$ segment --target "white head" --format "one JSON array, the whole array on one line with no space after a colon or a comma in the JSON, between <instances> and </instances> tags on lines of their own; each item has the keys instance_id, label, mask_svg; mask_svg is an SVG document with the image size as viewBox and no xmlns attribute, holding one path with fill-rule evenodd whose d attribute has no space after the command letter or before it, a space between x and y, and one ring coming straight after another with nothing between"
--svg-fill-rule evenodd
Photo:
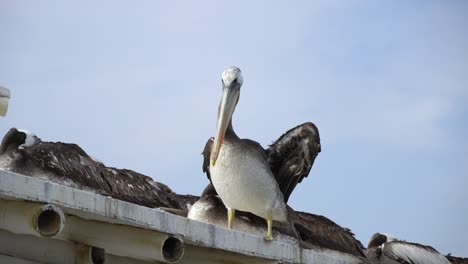
<instances>
[{"instance_id":1,"label":"white head","mask_svg":"<svg viewBox=\"0 0 468 264\"><path fill-rule=\"evenodd\" d=\"M384 233L383 236L384 234L387 238L387 242L396 241L400 241L400 239L399 239L393 235L388 233Z\"/></svg>"},{"instance_id":2,"label":"white head","mask_svg":"<svg viewBox=\"0 0 468 264\"><path fill-rule=\"evenodd\" d=\"M213 149L211 153L211 163L213 167L217 159L224 136L227 128L231 121L232 116L240 96L240 89L243 83L243 79L241 71L238 67L232 66L226 69L222 74L222 95L218 110L218 115L217 126L213 145Z\"/></svg>"},{"instance_id":3,"label":"white head","mask_svg":"<svg viewBox=\"0 0 468 264\"><path fill-rule=\"evenodd\" d=\"M229 67L222 73L222 75L223 87L230 87L232 83L233 84L236 83L239 85L239 89L241 85L242 87L243 82L243 78L241 72L241 71L238 67L233 66Z\"/></svg>"},{"instance_id":4,"label":"white head","mask_svg":"<svg viewBox=\"0 0 468 264\"><path fill-rule=\"evenodd\" d=\"M31 146L35 144L40 142L40 139L33 133L27 130L23 129L18 129L18 131L23 133L26 135L25 140L25 142L19 146L20 149Z\"/></svg>"}]
</instances>

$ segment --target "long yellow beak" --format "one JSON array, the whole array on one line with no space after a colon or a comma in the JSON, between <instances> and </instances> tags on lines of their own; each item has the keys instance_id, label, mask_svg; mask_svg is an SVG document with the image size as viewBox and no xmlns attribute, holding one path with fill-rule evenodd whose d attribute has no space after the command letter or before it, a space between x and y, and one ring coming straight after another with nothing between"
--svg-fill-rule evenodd
<instances>
[{"instance_id":1,"label":"long yellow beak","mask_svg":"<svg viewBox=\"0 0 468 264\"><path fill-rule=\"evenodd\" d=\"M230 122L238 100L239 99L240 91L239 89L235 89L229 88L224 87L222 96L219 107L218 115L216 132L214 140L213 148L211 152L211 162L212 166L214 166L219 155L219 154L229 122Z\"/></svg>"}]
</instances>

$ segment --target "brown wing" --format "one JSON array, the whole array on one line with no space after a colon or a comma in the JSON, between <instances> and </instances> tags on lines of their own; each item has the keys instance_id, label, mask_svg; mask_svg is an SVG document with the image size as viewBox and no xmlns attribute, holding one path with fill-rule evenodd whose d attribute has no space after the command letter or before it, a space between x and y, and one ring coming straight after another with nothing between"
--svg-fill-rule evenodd
<instances>
[{"instance_id":1,"label":"brown wing","mask_svg":"<svg viewBox=\"0 0 468 264\"><path fill-rule=\"evenodd\" d=\"M296 186L299 183L308 175L316 157L321 150L319 132L317 128L313 123L307 122L291 129L284 134L266 150L268 162L283 194L286 203L288 201L289 197Z\"/></svg>"},{"instance_id":2,"label":"brown wing","mask_svg":"<svg viewBox=\"0 0 468 264\"><path fill-rule=\"evenodd\" d=\"M294 225L299 234L301 239L304 243L303 245L307 248L312 248L308 245L313 245L348 253L361 257L365 257L365 249L361 242L355 238L354 234L348 228L344 228L335 223L331 220L323 216L302 212L296 212L290 220Z\"/></svg>"},{"instance_id":3,"label":"brown wing","mask_svg":"<svg viewBox=\"0 0 468 264\"><path fill-rule=\"evenodd\" d=\"M213 141L214 143L214 139L212 136L211 139L210 137L206 143L206 144L202 153L204 159L203 162L202 169L204 173L206 173L207 176L211 183L211 178L209 169L210 167L210 159L212 147Z\"/></svg>"},{"instance_id":4,"label":"brown wing","mask_svg":"<svg viewBox=\"0 0 468 264\"><path fill-rule=\"evenodd\" d=\"M19 130L15 128L11 128L5 135L2 140L0 146L0 155L18 148L24 146L25 142L28 145L32 145L37 144L41 142L40 138L33 134L24 130Z\"/></svg>"},{"instance_id":5,"label":"brown wing","mask_svg":"<svg viewBox=\"0 0 468 264\"><path fill-rule=\"evenodd\" d=\"M187 204L192 204L199 198L191 195L179 195L175 193L166 185L155 181L147 176L131 170L108 167L91 157L78 145L59 142L38 142L26 147L19 147L25 142L26 136L23 132L12 128L5 136L0 147L0 169L44 179L61 184L109 196L129 202L149 207L165 207L179 209L187 209Z\"/></svg>"},{"instance_id":6,"label":"brown wing","mask_svg":"<svg viewBox=\"0 0 468 264\"><path fill-rule=\"evenodd\" d=\"M162 207L178 209L187 209L186 203L194 203L185 201L190 197L179 196L172 191L168 186L162 183L154 181L152 178L132 170L109 167L103 167L100 172L101 176L108 184L111 190L110 195L115 198L129 202L153 208Z\"/></svg>"},{"instance_id":7,"label":"brown wing","mask_svg":"<svg viewBox=\"0 0 468 264\"><path fill-rule=\"evenodd\" d=\"M8 151L16 149L20 145L24 143L26 138L26 134L24 133L19 132L16 128L11 128L4 136L0 145L0 155L3 154Z\"/></svg>"},{"instance_id":8,"label":"brown wing","mask_svg":"<svg viewBox=\"0 0 468 264\"><path fill-rule=\"evenodd\" d=\"M110 195L110 188L106 181L102 178L100 173L104 165L96 161L92 158L77 145L58 142L42 142L29 146L12 150L2 155L1 159L8 162L1 163L5 165L5 169L18 173L31 176L41 176L58 183L82 189L94 190L98 193L105 195Z\"/></svg>"},{"instance_id":9,"label":"brown wing","mask_svg":"<svg viewBox=\"0 0 468 264\"><path fill-rule=\"evenodd\" d=\"M454 257L456 256L447 255L446 257L451 263L458 264L468 264L468 258Z\"/></svg>"},{"instance_id":10,"label":"brown wing","mask_svg":"<svg viewBox=\"0 0 468 264\"><path fill-rule=\"evenodd\" d=\"M386 242L382 248L382 253L383 257L393 260L399 263L410 264L441 264L450 263L450 261L436 250L430 246L423 245L421 244L403 241L397 240Z\"/></svg>"}]
</instances>

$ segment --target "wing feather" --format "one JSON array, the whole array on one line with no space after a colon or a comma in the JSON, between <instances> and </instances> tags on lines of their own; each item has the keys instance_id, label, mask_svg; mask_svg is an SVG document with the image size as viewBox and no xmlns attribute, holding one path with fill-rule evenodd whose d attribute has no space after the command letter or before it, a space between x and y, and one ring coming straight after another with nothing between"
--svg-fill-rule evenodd
<instances>
[{"instance_id":1,"label":"wing feather","mask_svg":"<svg viewBox=\"0 0 468 264\"><path fill-rule=\"evenodd\" d=\"M214 139L212 136L211 139L210 137L206 143L206 144L202 153L204 159L203 162L202 169L205 174L206 172L207 177L210 181L211 183L211 178L209 169L210 167L210 159L212 147L213 141L214 143Z\"/></svg>"},{"instance_id":2,"label":"wing feather","mask_svg":"<svg viewBox=\"0 0 468 264\"><path fill-rule=\"evenodd\" d=\"M59 142L42 142L32 133L27 134L19 130L13 128L5 135L0 146L0 169L40 178L46 180L68 186L97 193L140 205L151 207L165 207L179 209L186 209L188 204L192 204L197 198L189 195L179 195L175 193L167 186L154 180L147 176L131 170L108 167L87 154L79 145ZM30 138L28 143L28 137L36 137Z\"/></svg>"},{"instance_id":3,"label":"wing feather","mask_svg":"<svg viewBox=\"0 0 468 264\"><path fill-rule=\"evenodd\" d=\"M307 122L291 129L285 133L267 149L267 160L283 194L285 201L287 202L296 185L301 182L303 178L307 177L312 167L316 157L321 150L319 132L316 126L312 122Z\"/></svg>"},{"instance_id":4,"label":"wing feather","mask_svg":"<svg viewBox=\"0 0 468 264\"><path fill-rule=\"evenodd\" d=\"M448 264L450 263L447 258L431 247L418 244L401 241L392 241L384 244L383 250L382 251L383 255L397 261L404 261L401 263L422 264Z\"/></svg>"}]
</instances>

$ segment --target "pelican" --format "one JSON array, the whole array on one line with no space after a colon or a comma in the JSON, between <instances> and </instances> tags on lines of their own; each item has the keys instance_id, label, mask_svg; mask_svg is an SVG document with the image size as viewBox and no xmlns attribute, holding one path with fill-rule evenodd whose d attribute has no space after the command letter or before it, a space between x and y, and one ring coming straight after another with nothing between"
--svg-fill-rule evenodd
<instances>
[{"instance_id":1,"label":"pelican","mask_svg":"<svg viewBox=\"0 0 468 264\"><path fill-rule=\"evenodd\" d=\"M444 256L432 247L410 242L402 241L384 234L376 233L370 239L366 253L367 258L374 264L450 264L451 262Z\"/></svg>"},{"instance_id":2,"label":"pelican","mask_svg":"<svg viewBox=\"0 0 468 264\"><path fill-rule=\"evenodd\" d=\"M232 116L240 96L240 89L243 83L243 79L240 68L234 67L228 67L222 74L222 96L219 104L216 130L214 139L209 139L205 147L204 156L204 169L218 194L227 208L228 228L231 229L236 210L249 212L267 220L267 231L266 240L272 240L272 221L287 222L287 210L286 203L295 186L307 176L317 155L321 150L318 130L314 124L306 123L289 130L266 150L257 142L247 139L240 139L234 131L232 124Z\"/></svg>"},{"instance_id":3,"label":"pelican","mask_svg":"<svg viewBox=\"0 0 468 264\"><path fill-rule=\"evenodd\" d=\"M282 241L300 241L301 247L308 249L324 248L349 254L359 257L365 257L365 249L359 240L356 239L350 229L341 227L326 217L307 213L294 211L292 208L288 207L288 226L277 228L275 234L276 237L280 236ZM227 218L226 214L227 210L212 184L210 183L203 191L200 197L187 209L159 208L166 212L209 224L226 227L227 222ZM240 212L240 217L236 217L233 221L233 229L260 236L265 231L266 227L263 219L250 213ZM209 157L204 161L209 162ZM204 168L209 165L203 165Z\"/></svg>"},{"instance_id":4,"label":"pelican","mask_svg":"<svg viewBox=\"0 0 468 264\"><path fill-rule=\"evenodd\" d=\"M204 190L200 198L191 206L186 215L188 219L190 219L206 223L226 227L226 216L227 210L219 196L217 194L211 182ZM240 212L237 218L233 219L232 228L243 232L260 236L266 229L261 218L250 213ZM280 229L282 230L275 230L275 235L279 235L285 240L301 239L296 231L294 225L291 224ZM283 231L281 232L276 232L277 231Z\"/></svg>"},{"instance_id":5,"label":"pelican","mask_svg":"<svg viewBox=\"0 0 468 264\"><path fill-rule=\"evenodd\" d=\"M10 92L7 88L0 86L0 116L5 116L7 112L8 108L8 105L10 97Z\"/></svg>"},{"instance_id":6,"label":"pelican","mask_svg":"<svg viewBox=\"0 0 468 264\"><path fill-rule=\"evenodd\" d=\"M300 242L301 247L309 249L320 247L318 248L330 249L360 257L365 257L365 249L361 242L356 239L350 229L341 227L326 217L307 213L294 211L292 208L288 207L288 225L283 227L277 227L274 231L274 235L284 241ZM212 184L210 183L204 190L200 197L195 203L190 206L189 210L178 210L165 208L166 212L186 217L190 219L210 224L226 227L227 219L226 212L227 210ZM263 219L250 213L240 212L239 216L233 220L233 229L259 236L267 230Z\"/></svg>"},{"instance_id":7,"label":"pelican","mask_svg":"<svg viewBox=\"0 0 468 264\"><path fill-rule=\"evenodd\" d=\"M133 203L153 208L158 207L166 207L180 209L186 208L186 203L192 203L195 198L176 194L167 186L153 180L147 176L131 170L108 167L101 162L86 153L82 148L75 144L43 141L33 133L26 130L12 128L5 135L0 145L0 170L10 171L71 187L96 193Z\"/></svg>"}]
</instances>

